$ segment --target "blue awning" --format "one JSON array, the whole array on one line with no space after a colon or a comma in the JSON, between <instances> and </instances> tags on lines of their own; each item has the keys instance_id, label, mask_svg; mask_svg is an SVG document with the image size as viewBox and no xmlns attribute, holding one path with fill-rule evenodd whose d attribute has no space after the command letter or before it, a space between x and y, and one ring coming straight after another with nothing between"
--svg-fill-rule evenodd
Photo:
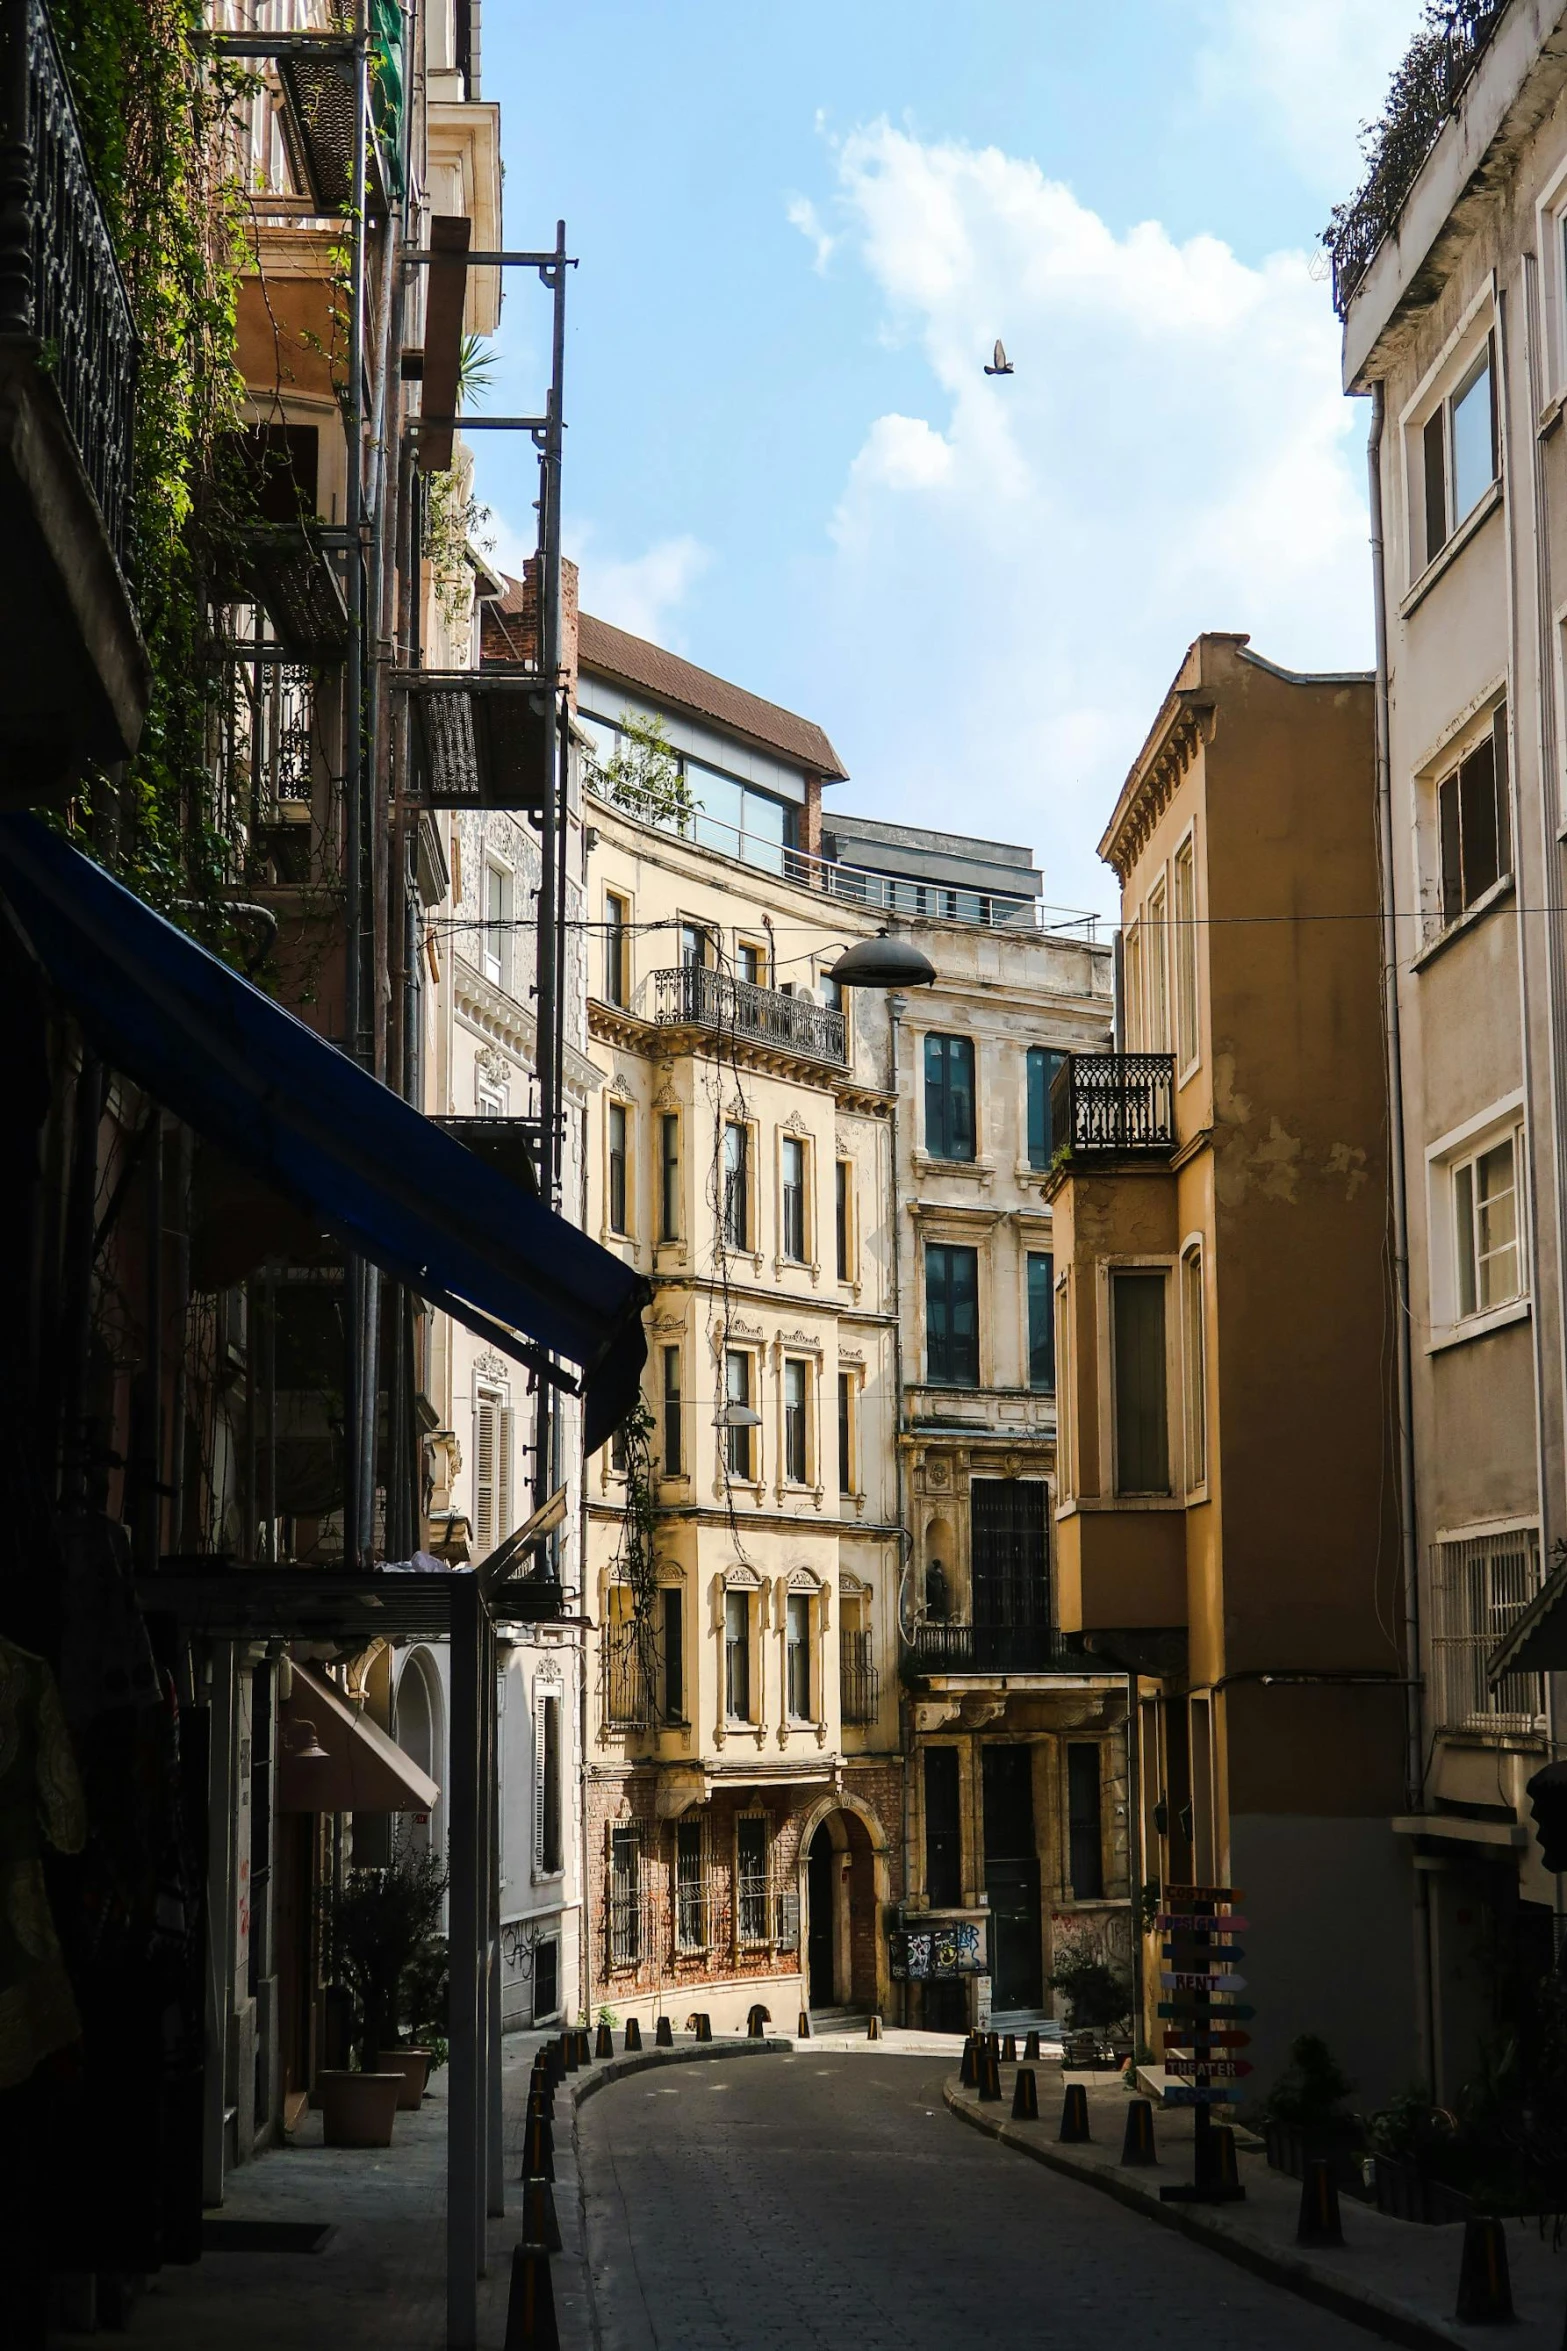
<instances>
[{"instance_id":1,"label":"blue awning","mask_svg":"<svg viewBox=\"0 0 1567 2351\"><path fill-rule=\"evenodd\" d=\"M650 1293L641 1276L415 1111L350 1059L172 925L35 816L0 816L0 887L16 925L104 1059L281 1193L316 1213L344 1243L512 1357L539 1365L542 1351L580 1367L587 1451L603 1443L636 1399L646 1350L640 1315Z\"/></svg>"}]
</instances>

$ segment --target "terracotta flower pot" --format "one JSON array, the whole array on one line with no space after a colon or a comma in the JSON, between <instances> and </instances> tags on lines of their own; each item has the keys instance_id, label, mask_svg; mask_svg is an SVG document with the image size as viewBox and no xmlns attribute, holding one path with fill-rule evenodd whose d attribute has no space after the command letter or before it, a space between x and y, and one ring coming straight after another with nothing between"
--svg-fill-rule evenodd
<instances>
[{"instance_id":1,"label":"terracotta flower pot","mask_svg":"<svg viewBox=\"0 0 1567 2351\"><path fill-rule=\"evenodd\" d=\"M430 2066L430 2051L424 2048L401 2045L391 2048L383 2048L377 2052L377 2067L384 2072L396 2072L402 2076L403 2088L397 2102L399 2110L418 2110L422 2103Z\"/></svg>"},{"instance_id":2,"label":"terracotta flower pot","mask_svg":"<svg viewBox=\"0 0 1567 2351\"><path fill-rule=\"evenodd\" d=\"M327 2146L382 2148L392 2145L395 2113L405 2087L402 2072L379 2071L372 2073L330 2069L318 2073L317 2086L323 2121L324 2142Z\"/></svg>"}]
</instances>

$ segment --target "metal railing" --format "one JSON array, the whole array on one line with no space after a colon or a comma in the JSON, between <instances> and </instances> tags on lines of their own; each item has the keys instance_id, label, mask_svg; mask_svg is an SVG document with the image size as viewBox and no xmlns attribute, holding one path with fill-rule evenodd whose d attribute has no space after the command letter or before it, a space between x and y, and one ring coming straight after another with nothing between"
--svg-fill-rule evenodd
<instances>
[{"instance_id":1,"label":"metal railing","mask_svg":"<svg viewBox=\"0 0 1567 2351\"><path fill-rule=\"evenodd\" d=\"M607 1899L605 1920L608 1962L611 1969L638 1968L654 1960L657 1955L657 1915L652 1899L642 1890L623 1888L612 1879Z\"/></svg>"},{"instance_id":2,"label":"metal railing","mask_svg":"<svg viewBox=\"0 0 1567 2351\"><path fill-rule=\"evenodd\" d=\"M1167 1153L1175 1147L1175 1064L1169 1053L1071 1053L1057 1073L1051 1090L1051 1142L1053 1159L1086 1155Z\"/></svg>"},{"instance_id":3,"label":"metal railing","mask_svg":"<svg viewBox=\"0 0 1567 2351\"><path fill-rule=\"evenodd\" d=\"M965 1623L928 1621L915 1627L910 1648L917 1671L929 1673L1078 1672L1103 1670L1102 1661L1061 1632L1047 1625L979 1626Z\"/></svg>"},{"instance_id":4,"label":"metal railing","mask_svg":"<svg viewBox=\"0 0 1567 2351\"><path fill-rule=\"evenodd\" d=\"M1536 1672L1507 1673L1494 1686L1487 1677L1486 1660L1511 1631L1541 1588L1538 1532L1525 1529L1506 1534L1435 1544L1432 1554L1432 1645L1437 1724L1444 1729L1501 1736L1534 1736L1546 1728L1544 1679Z\"/></svg>"},{"instance_id":5,"label":"metal railing","mask_svg":"<svg viewBox=\"0 0 1567 2351\"><path fill-rule=\"evenodd\" d=\"M736 1879L735 1904L735 1941L740 1948L772 1947L787 1948L797 1945L799 1937L799 1890L796 1882L774 1876L741 1872Z\"/></svg>"},{"instance_id":6,"label":"metal railing","mask_svg":"<svg viewBox=\"0 0 1567 2351\"><path fill-rule=\"evenodd\" d=\"M846 1724L861 1725L875 1723L880 1711L880 1673L872 1661L873 1634L867 1631L842 1635L840 1657L841 1720Z\"/></svg>"},{"instance_id":7,"label":"metal railing","mask_svg":"<svg viewBox=\"0 0 1567 2351\"><path fill-rule=\"evenodd\" d=\"M821 1062L841 1064L847 1062L845 1016L804 996L794 996L750 982L739 980L708 966L693 964L652 974L656 1025L695 1027L770 1046Z\"/></svg>"},{"instance_id":8,"label":"metal railing","mask_svg":"<svg viewBox=\"0 0 1567 2351\"><path fill-rule=\"evenodd\" d=\"M113 246L90 176L66 76L44 0L0 0L0 147L6 158L0 193L0 336L28 337L40 347L40 364L55 386L120 570L128 571L134 385L137 349L130 307Z\"/></svg>"}]
</instances>

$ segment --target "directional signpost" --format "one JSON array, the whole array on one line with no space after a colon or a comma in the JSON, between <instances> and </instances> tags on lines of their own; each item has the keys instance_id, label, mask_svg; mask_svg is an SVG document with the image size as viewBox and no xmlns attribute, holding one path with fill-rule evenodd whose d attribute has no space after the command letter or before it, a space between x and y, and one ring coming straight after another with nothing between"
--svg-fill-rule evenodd
<instances>
[{"instance_id":1,"label":"directional signpost","mask_svg":"<svg viewBox=\"0 0 1567 2351\"><path fill-rule=\"evenodd\" d=\"M1168 2021L1163 2035L1166 2074L1177 2078L1165 2093L1165 2104L1194 2108L1194 2181L1161 2188L1161 2198L1171 2201L1214 2202L1241 2200L1245 2189L1222 2179L1212 2109L1240 2103L1245 2094L1237 2085L1253 2071L1249 2061L1237 2053L1249 2046L1250 2036L1242 2027L1256 2012L1231 1997L1246 1988L1246 1978L1234 1969L1246 1952L1235 1937L1246 1932L1248 1922L1233 1911L1237 1891L1220 1886L1171 1886L1164 1889L1167 1908L1155 1921L1163 1934L1159 2016Z\"/></svg>"}]
</instances>

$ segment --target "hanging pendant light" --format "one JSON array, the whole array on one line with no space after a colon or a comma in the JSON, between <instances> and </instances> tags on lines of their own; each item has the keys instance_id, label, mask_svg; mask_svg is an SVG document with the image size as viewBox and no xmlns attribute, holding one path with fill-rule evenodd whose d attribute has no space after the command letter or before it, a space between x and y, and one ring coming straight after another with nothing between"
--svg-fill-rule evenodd
<instances>
[{"instance_id":1,"label":"hanging pendant light","mask_svg":"<svg viewBox=\"0 0 1567 2351\"><path fill-rule=\"evenodd\" d=\"M933 984L937 975L931 961L908 940L891 937L885 927L873 938L862 940L846 952L827 975L839 987L859 987L892 990Z\"/></svg>"}]
</instances>

